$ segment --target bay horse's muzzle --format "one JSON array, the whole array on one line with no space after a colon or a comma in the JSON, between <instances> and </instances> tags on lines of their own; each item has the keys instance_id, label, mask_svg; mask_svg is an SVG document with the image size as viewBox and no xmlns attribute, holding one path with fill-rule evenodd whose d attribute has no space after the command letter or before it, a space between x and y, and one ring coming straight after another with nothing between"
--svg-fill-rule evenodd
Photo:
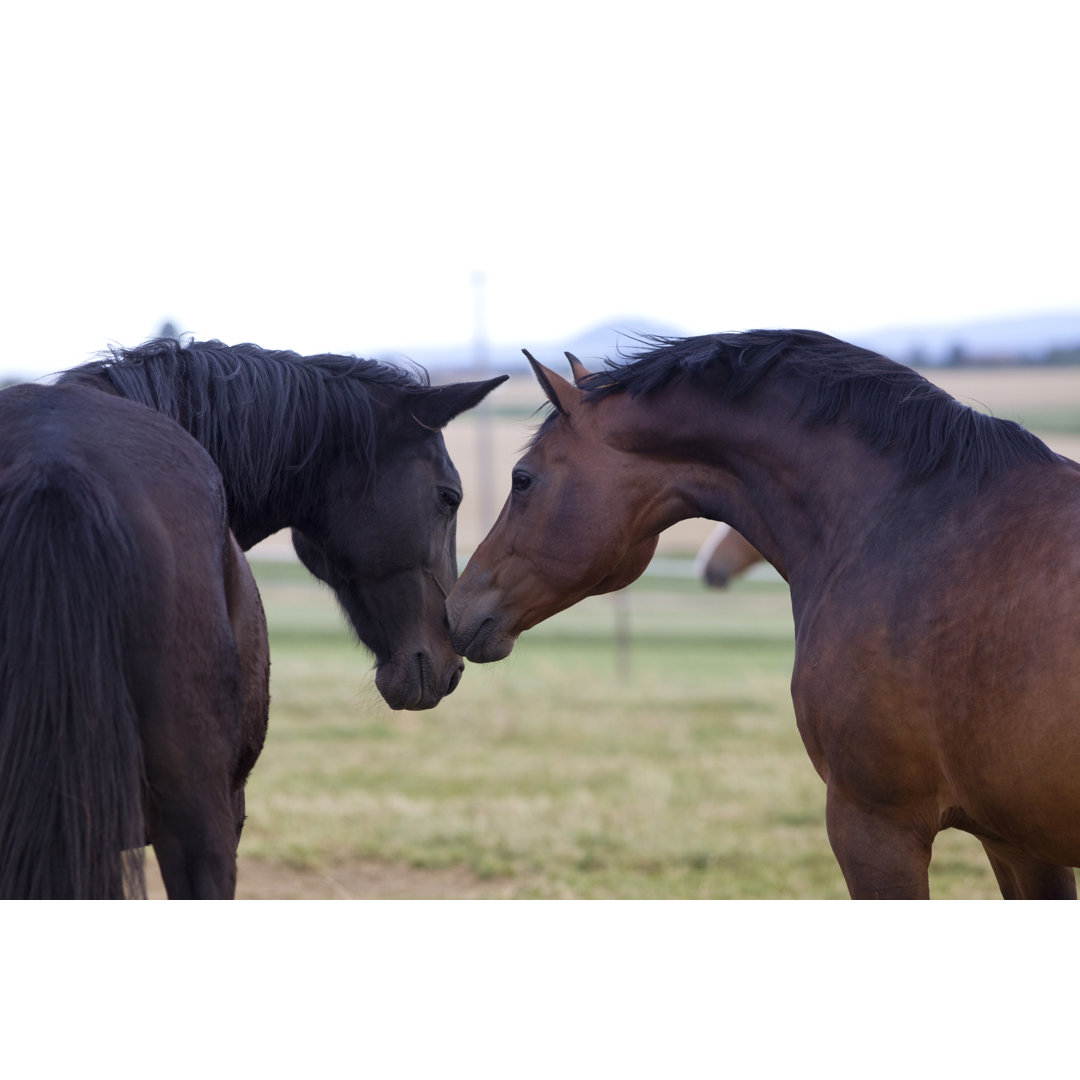
<instances>
[{"instance_id":1,"label":"bay horse's muzzle","mask_svg":"<svg viewBox=\"0 0 1080 1080\"><path fill-rule=\"evenodd\" d=\"M518 635L505 632L499 618L479 603L461 603L464 594L455 589L447 602L447 612L451 642L454 649L468 660L475 663L488 663L504 659L513 649Z\"/></svg>"}]
</instances>

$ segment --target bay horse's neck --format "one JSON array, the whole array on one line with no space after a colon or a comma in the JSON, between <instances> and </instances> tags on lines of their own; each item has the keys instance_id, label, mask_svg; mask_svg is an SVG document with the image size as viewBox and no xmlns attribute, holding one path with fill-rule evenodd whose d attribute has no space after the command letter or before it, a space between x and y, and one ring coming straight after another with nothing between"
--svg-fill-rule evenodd
<instances>
[{"instance_id":1,"label":"bay horse's neck","mask_svg":"<svg viewBox=\"0 0 1080 1080\"><path fill-rule=\"evenodd\" d=\"M911 493L900 483L900 470L893 460L864 446L848 429L822 427L810 430L795 425L767 441L738 446L725 439L723 469L713 468L700 492L705 513L729 523L763 552L798 594L802 587L823 579L848 553L859 547L883 519L891 518ZM714 441L711 452L721 452Z\"/></svg>"},{"instance_id":2,"label":"bay horse's neck","mask_svg":"<svg viewBox=\"0 0 1080 1080\"><path fill-rule=\"evenodd\" d=\"M685 396L663 391L647 399L607 398L604 404L612 408L616 444L654 461L654 480L664 491L653 501L654 519L647 527L658 532L679 520L698 516L726 522L748 539L797 590L802 580L819 577L910 493L902 482L899 464L888 455L872 450L845 424L807 426L792 416L791 402L757 400L754 405L698 402L688 408Z\"/></svg>"}]
</instances>

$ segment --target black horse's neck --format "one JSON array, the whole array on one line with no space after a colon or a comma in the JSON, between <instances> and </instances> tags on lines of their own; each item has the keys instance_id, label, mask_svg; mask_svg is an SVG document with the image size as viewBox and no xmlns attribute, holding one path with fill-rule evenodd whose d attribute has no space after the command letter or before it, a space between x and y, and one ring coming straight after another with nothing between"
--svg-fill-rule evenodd
<instances>
[{"instance_id":1,"label":"black horse's neck","mask_svg":"<svg viewBox=\"0 0 1080 1080\"><path fill-rule=\"evenodd\" d=\"M244 549L282 528L293 525L313 495L310 489L332 456L347 456L358 475L373 467L381 412L396 395L422 390L426 384L411 372L387 364L335 355L305 357L289 352L263 350L253 345L226 346L216 341L182 344L172 339L158 339L132 350L115 349L97 360L65 373L59 381L79 381L139 402L174 419L202 444L221 471L227 492L231 528Z\"/></svg>"}]
</instances>

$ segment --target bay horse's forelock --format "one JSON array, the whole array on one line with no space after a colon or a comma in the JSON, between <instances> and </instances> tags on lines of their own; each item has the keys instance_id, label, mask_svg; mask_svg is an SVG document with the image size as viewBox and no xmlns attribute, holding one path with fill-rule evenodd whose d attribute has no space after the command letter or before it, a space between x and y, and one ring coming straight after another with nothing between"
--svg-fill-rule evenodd
<instances>
[{"instance_id":1,"label":"bay horse's forelock","mask_svg":"<svg viewBox=\"0 0 1080 1080\"><path fill-rule=\"evenodd\" d=\"M827 786L826 828L852 897L926 897L932 840L939 830L956 826L980 838L1005 897L1076 897L1074 867L1080 864L1080 725L1080 669L1075 660L1080 624L1080 469L1017 425L968 410L910 369L823 335L798 330L670 341L573 384L545 368L537 374L558 411L546 420L514 472L514 489L497 522L471 559L447 604L455 642L468 658L483 661L507 654L517 634L592 590L605 573L631 567L628 554L682 517L703 516L728 522L780 569L790 583L797 643L792 692L798 726L811 759Z\"/></svg>"}]
</instances>

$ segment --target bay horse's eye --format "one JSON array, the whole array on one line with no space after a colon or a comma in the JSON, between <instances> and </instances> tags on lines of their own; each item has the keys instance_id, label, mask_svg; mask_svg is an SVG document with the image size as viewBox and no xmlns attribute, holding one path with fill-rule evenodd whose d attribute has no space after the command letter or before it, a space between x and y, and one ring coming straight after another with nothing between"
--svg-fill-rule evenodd
<instances>
[{"instance_id":1,"label":"bay horse's eye","mask_svg":"<svg viewBox=\"0 0 1080 1080\"><path fill-rule=\"evenodd\" d=\"M533 483L533 477L529 474L521 470L515 470L512 475L512 491L517 494L525 493Z\"/></svg>"},{"instance_id":2,"label":"bay horse's eye","mask_svg":"<svg viewBox=\"0 0 1080 1080\"><path fill-rule=\"evenodd\" d=\"M439 488L439 497L442 504L445 509L450 512L456 511L462 500L462 494L454 489L446 488Z\"/></svg>"}]
</instances>

